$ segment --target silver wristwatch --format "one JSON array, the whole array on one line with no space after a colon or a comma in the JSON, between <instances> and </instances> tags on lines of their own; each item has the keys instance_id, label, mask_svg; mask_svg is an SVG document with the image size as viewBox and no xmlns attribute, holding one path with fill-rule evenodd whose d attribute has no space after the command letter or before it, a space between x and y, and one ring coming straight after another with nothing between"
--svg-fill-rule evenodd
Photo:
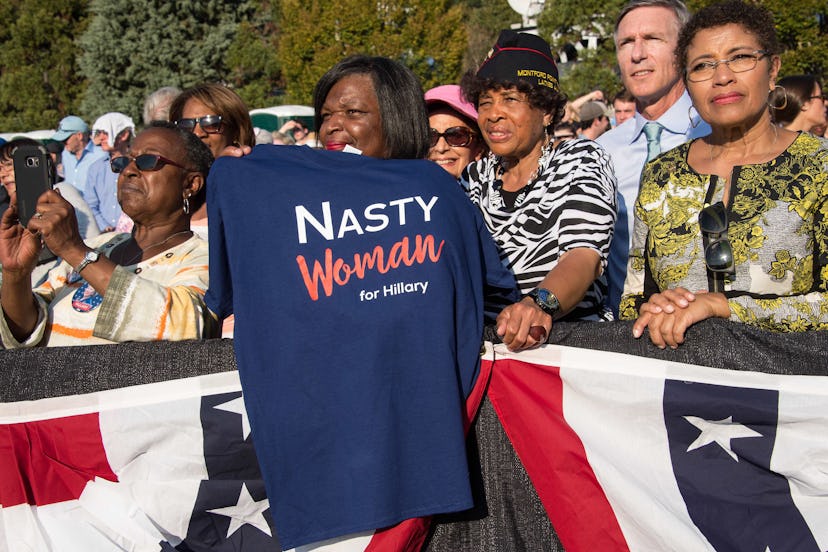
<instances>
[{"instance_id":1,"label":"silver wristwatch","mask_svg":"<svg viewBox=\"0 0 828 552\"><path fill-rule=\"evenodd\" d=\"M86 266L99 260L100 255L98 251L92 250L86 253L82 261L75 270L79 274Z\"/></svg>"}]
</instances>

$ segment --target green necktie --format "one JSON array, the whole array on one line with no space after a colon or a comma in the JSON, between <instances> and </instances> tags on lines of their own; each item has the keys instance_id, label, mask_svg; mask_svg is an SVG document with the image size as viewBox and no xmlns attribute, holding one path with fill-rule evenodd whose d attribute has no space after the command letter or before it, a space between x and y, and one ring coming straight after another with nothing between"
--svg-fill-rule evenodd
<instances>
[{"instance_id":1,"label":"green necktie","mask_svg":"<svg viewBox=\"0 0 828 552\"><path fill-rule=\"evenodd\" d=\"M644 125L643 130L647 140L647 154L648 152L647 160L648 162L661 153L660 137L663 129L662 125L656 122L649 122Z\"/></svg>"}]
</instances>

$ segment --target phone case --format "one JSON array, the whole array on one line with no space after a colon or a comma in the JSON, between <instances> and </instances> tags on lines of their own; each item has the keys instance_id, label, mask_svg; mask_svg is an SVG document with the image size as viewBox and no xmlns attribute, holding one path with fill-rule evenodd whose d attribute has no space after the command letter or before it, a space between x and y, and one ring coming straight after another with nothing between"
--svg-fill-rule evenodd
<instances>
[{"instance_id":1,"label":"phone case","mask_svg":"<svg viewBox=\"0 0 828 552\"><path fill-rule=\"evenodd\" d=\"M16 148L12 153L15 178L18 211L20 224L25 227L35 212L38 199L46 191L51 189L53 180L52 176L51 157L43 146L23 145Z\"/></svg>"}]
</instances>

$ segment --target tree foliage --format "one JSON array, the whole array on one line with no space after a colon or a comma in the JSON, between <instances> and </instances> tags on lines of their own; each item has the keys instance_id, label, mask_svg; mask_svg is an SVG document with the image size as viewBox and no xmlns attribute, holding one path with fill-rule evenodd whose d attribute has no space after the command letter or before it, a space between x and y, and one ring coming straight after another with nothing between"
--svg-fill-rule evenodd
<instances>
[{"instance_id":1,"label":"tree foliage","mask_svg":"<svg viewBox=\"0 0 828 552\"><path fill-rule=\"evenodd\" d=\"M600 89L610 98L621 89L620 77L615 69L615 63L614 50L608 58L607 53L600 50L584 49L579 55L578 62L565 64L560 67L560 78L561 88L567 95L569 100L573 100L592 91Z\"/></svg>"},{"instance_id":2,"label":"tree foliage","mask_svg":"<svg viewBox=\"0 0 828 552\"><path fill-rule=\"evenodd\" d=\"M464 59L464 70L477 68L486 56L499 35L501 30L510 28L512 24L521 23L521 16L511 8L506 0L472 0L467 3L468 17L466 21L468 44Z\"/></svg>"},{"instance_id":3,"label":"tree foliage","mask_svg":"<svg viewBox=\"0 0 828 552\"><path fill-rule=\"evenodd\" d=\"M626 0L555 0L547 3L538 19L540 34L549 40L553 47L553 51L561 51L590 33L605 37L597 49L581 55L583 59L571 67L564 67L565 75L561 84L572 98L599 87L610 95L621 88L621 83L618 77L612 33L615 19ZM824 81L828 70L828 0L763 0L758 3L769 9L774 16L776 30L783 47L781 75L800 74L814 74ZM691 11L695 11L718 0L689 0L688 5Z\"/></svg>"},{"instance_id":4,"label":"tree foliage","mask_svg":"<svg viewBox=\"0 0 828 552\"><path fill-rule=\"evenodd\" d=\"M76 63L73 36L84 29L87 13L85 0L43 0L36 2L27 2L20 0L4 0L0 5L0 42L3 46L0 50L0 129L7 132L23 132L36 128L54 128L62 117L77 110L77 99L84 85Z\"/></svg>"},{"instance_id":5,"label":"tree foliage","mask_svg":"<svg viewBox=\"0 0 828 552\"><path fill-rule=\"evenodd\" d=\"M500 30L521 21L505 0L339 0L116 0L2 0L0 8L0 118L0 130L13 132L52 127L66 114L78 114L90 120L109 110L121 110L137 120L146 94L164 85L187 87L203 81L221 81L235 88L251 107L288 103L310 103L313 86L321 75L344 56L357 53L387 56L402 61L418 74L424 87L457 82L463 70L476 67L494 42ZM561 63L562 88L572 98L599 87L610 95L619 88L612 32L615 17L626 0L548 0L538 18L540 35L549 40L554 52L576 53L573 45L590 35L600 37L597 49L578 49L576 63ZM783 50L782 75L809 73L828 79L828 0L760 0L774 15ZM688 0L692 11L717 0ZM284 89L285 96L273 96Z\"/></svg>"},{"instance_id":6,"label":"tree foliage","mask_svg":"<svg viewBox=\"0 0 828 552\"><path fill-rule=\"evenodd\" d=\"M358 54L386 56L404 63L418 75L424 88L446 83L456 82L460 74L466 45L466 36L463 24L463 8L446 0L389 0L384 2L368 3L363 0L342 0L335 3L324 0L282 0L280 17L282 28L279 52L288 100L297 103L311 103L314 84L334 64L349 55Z\"/></svg>"},{"instance_id":7,"label":"tree foliage","mask_svg":"<svg viewBox=\"0 0 828 552\"><path fill-rule=\"evenodd\" d=\"M824 83L828 73L828 18L828 0L763 0L758 3L768 9L773 16L778 38L782 47L780 76L799 74L809 74L816 75ZM713 0L690 0L687 5L693 12L716 2Z\"/></svg>"},{"instance_id":8,"label":"tree foliage","mask_svg":"<svg viewBox=\"0 0 828 552\"><path fill-rule=\"evenodd\" d=\"M275 0L259 0L250 18L241 22L236 32L235 37L226 54L225 63L228 68L227 81L251 108L270 106L277 103L274 97L277 91L283 87L281 76L281 66L278 59L279 23L279 2Z\"/></svg>"},{"instance_id":9,"label":"tree foliage","mask_svg":"<svg viewBox=\"0 0 828 552\"><path fill-rule=\"evenodd\" d=\"M90 0L90 10L94 14L87 30L78 41L83 52L79 60L81 71L88 81L81 105L81 112L92 119L107 111L119 111L127 114L137 121L147 94L162 86L174 85L184 88L206 81L224 81L229 73L223 61L240 23L250 14L251 6L247 0Z\"/></svg>"},{"instance_id":10,"label":"tree foliage","mask_svg":"<svg viewBox=\"0 0 828 552\"><path fill-rule=\"evenodd\" d=\"M566 51L568 60L561 68L561 87L572 99L599 88L609 95L614 94L621 86L617 71L617 65L612 37L615 19L626 0L556 0L553 7L552 2L547 2L538 18L539 33L549 41L554 53ZM593 49L582 48L576 49L573 45L586 42L585 37L597 37L597 48Z\"/></svg>"}]
</instances>

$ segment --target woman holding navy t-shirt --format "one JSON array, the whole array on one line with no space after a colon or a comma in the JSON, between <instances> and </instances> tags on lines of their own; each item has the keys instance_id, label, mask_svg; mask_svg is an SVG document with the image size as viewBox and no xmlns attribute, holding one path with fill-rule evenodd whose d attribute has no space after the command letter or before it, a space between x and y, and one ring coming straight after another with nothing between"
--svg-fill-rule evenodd
<instances>
[{"instance_id":1,"label":"woman holding navy t-shirt","mask_svg":"<svg viewBox=\"0 0 828 552\"><path fill-rule=\"evenodd\" d=\"M429 151L429 131L422 89L415 75L403 65L385 57L352 56L338 63L321 77L314 90L315 123L318 130L319 140L325 149L335 151L344 150L382 159L424 159Z\"/></svg>"}]
</instances>

